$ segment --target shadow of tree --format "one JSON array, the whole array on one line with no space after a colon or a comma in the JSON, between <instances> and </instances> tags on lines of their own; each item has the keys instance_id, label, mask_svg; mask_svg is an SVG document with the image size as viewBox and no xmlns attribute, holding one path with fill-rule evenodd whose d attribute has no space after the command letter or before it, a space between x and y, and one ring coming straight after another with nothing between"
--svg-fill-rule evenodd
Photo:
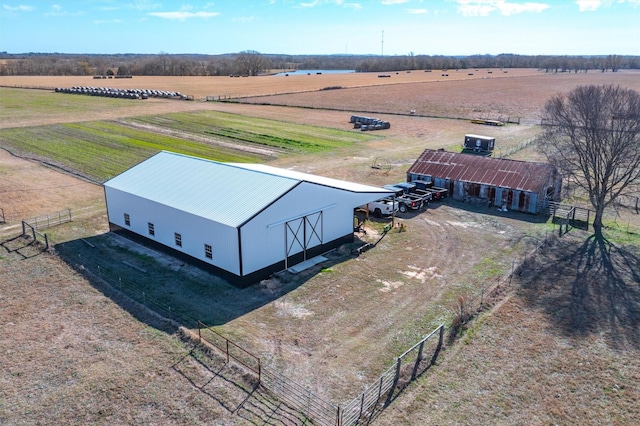
<instances>
[{"instance_id":1,"label":"shadow of tree","mask_svg":"<svg viewBox=\"0 0 640 426\"><path fill-rule=\"evenodd\" d=\"M640 248L631 246L618 246L605 239L600 239L592 236L581 242L573 238L559 239L539 252L523 269L521 276L521 287L525 297L530 305L541 308L550 316L561 332L568 336L585 337L598 334L603 336L610 347L616 349L634 348L640 350Z\"/></svg>"}]
</instances>

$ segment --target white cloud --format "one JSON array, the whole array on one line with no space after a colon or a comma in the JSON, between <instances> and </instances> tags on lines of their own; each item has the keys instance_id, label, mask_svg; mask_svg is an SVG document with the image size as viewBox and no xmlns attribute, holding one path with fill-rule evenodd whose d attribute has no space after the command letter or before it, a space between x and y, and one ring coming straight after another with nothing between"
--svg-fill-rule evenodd
<instances>
[{"instance_id":1,"label":"white cloud","mask_svg":"<svg viewBox=\"0 0 640 426\"><path fill-rule=\"evenodd\" d=\"M5 5L2 6L3 9L9 12L28 12L34 10L34 8L30 6L25 5L11 6L5 4Z\"/></svg>"},{"instance_id":2,"label":"white cloud","mask_svg":"<svg viewBox=\"0 0 640 426\"><path fill-rule=\"evenodd\" d=\"M606 7L611 6L614 2L614 0L575 0L575 2L578 7L580 12L590 12L598 10L602 7ZM640 0L617 0L617 3L629 3L636 6L640 5Z\"/></svg>"},{"instance_id":3,"label":"white cloud","mask_svg":"<svg viewBox=\"0 0 640 426\"><path fill-rule=\"evenodd\" d=\"M428 10L426 9L406 9L407 13L412 14L424 14L428 13Z\"/></svg>"},{"instance_id":4,"label":"white cloud","mask_svg":"<svg viewBox=\"0 0 640 426\"><path fill-rule=\"evenodd\" d=\"M64 9L61 5L57 4L52 4L49 11L44 14L47 16L57 17L78 16L84 15L86 13L83 11L75 11L71 12Z\"/></svg>"},{"instance_id":5,"label":"white cloud","mask_svg":"<svg viewBox=\"0 0 640 426\"><path fill-rule=\"evenodd\" d=\"M507 16L525 13L539 13L551 7L545 3L540 3L528 2L520 3L507 0L457 0L458 4L458 11L465 16L487 16L494 12L500 13L502 15Z\"/></svg>"},{"instance_id":6,"label":"white cloud","mask_svg":"<svg viewBox=\"0 0 640 426\"><path fill-rule=\"evenodd\" d=\"M150 12L148 15L164 19L173 20L184 21L188 19L197 18L206 19L220 15L218 12L199 12L177 11L172 12Z\"/></svg>"},{"instance_id":7,"label":"white cloud","mask_svg":"<svg viewBox=\"0 0 640 426\"><path fill-rule=\"evenodd\" d=\"M388 5L403 4L408 2L408 0L382 0L381 3L383 5Z\"/></svg>"}]
</instances>

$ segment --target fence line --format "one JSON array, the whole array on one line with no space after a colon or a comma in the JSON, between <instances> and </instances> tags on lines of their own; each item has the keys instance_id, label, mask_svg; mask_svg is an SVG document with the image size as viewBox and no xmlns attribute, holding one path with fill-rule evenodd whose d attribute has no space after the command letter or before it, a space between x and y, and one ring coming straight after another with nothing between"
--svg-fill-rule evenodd
<instances>
[{"instance_id":1,"label":"fence line","mask_svg":"<svg viewBox=\"0 0 640 426\"><path fill-rule=\"evenodd\" d=\"M498 148L497 151L498 151L496 156L496 151L494 148L494 157L499 158L504 158L516 153L526 148L530 145L537 141L538 137L534 137L527 140L513 147L506 149Z\"/></svg>"},{"instance_id":2,"label":"fence line","mask_svg":"<svg viewBox=\"0 0 640 426\"><path fill-rule=\"evenodd\" d=\"M72 221L72 217L70 207L68 209L45 215L23 220L23 223L26 222L36 230L40 230L45 229L65 223Z\"/></svg>"},{"instance_id":3,"label":"fence line","mask_svg":"<svg viewBox=\"0 0 640 426\"><path fill-rule=\"evenodd\" d=\"M262 362L260 358L198 321L199 337L225 354L228 360L233 359L258 375L260 384L282 403L298 411L314 424L325 426L350 426L372 418L388 405L408 385L435 364L442 348L445 328L443 324L439 326L395 359L395 363L386 370L358 396L343 406L333 404L324 400L304 386L293 381ZM103 271L95 259L98 277L129 295L135 295L132 299L152 307L167 317L186 323L194 321L162 302L146 295L133 284L128 283L121 278ZM478 311L482 309L486 296L499 287L504 279L497 279L481 289L479 293L465 300L464 309L468 311ZM78 253L78 267L82 272L96 275ZM509 274L509 280L514 273L519 273L527 260L526 254L523 262ZM542 247L548 242L548 234L536 250Z\"/></svg>"},{"instance_id":4,"label":"fence line","mask_svg":"<svg viewBox=\"0 0 640 426\"><path fill-rule=\"evenodd\" d=\"M315 424L326 426L331 426L340 425L339 414L340 412L339 407L324 400L316 395L309 389L302 385L298 384L269 366L264 365L262 371L262 377L261 384L281 401L301 413Z\"/></svg>"},{"instance_id":5,"label":"fence line","mask_svg":"<svg viewBox=\"0 0 640 426\"><path fill-rule=\"evenodd\" d=\"M342 408L339 426L346 426L358 423L362 418L371 419L382 402L385 407L394 399L395 391L401 391L411 382L435 363L443 344L444 332L444 326L442 324L431 332L397 358L394 364L384 372L357 397ZM438 339L430 357L425 356L425 344L437 333Z\"/></svg>"},{"instance_id":6,"label":"fence line","mask_svg":"<svg viewBox=\"0 0 640 426\"><path fill-rule=\"evenodd\" d=\"M198 320L198 336L200 341L204 341L209 344L217 348L225 353L228 362L233 359L258 375L258 379L260 382L261 374L261 359L239 345L223 336L215 331L209 326ZM208 338L205 334L209 334Z\"/></svg>"},{"instance_id":7,"label":"fence line","mask_svg":"<svg viewBox=\"0 0 640 426\"><path fill-rule=\"evenodd\" d=\"M47 234L44 234L37 231L37 228L24 221L22 221L22 235L25 236L27 235L27 229L28 227L31 231L32 237L34 241L34 242L38 240L38 237L42 238L44 242L45 246L45 250L48 250L50 246L49 245L49 240Z\"/></svg>"}]
</instances>

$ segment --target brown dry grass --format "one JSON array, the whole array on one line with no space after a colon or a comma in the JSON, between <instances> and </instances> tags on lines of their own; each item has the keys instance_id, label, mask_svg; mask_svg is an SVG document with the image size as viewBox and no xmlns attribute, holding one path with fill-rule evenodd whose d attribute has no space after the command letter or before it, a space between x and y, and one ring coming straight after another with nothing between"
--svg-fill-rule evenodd
<instances>
[{"instance_id":1,"label":"brown dry grass","mask_svg":"<svg viewBox=\"0 0 640 426\"><path fill-rule=\"evenodd\" d=\"M491 312L484 314L463 339L462 344L445 352L433 374L421 379L380 416L376 424L387 425L443 424L516 424L539 425L547 424L622 425L636 424L640 416L640 392L636 384L640 379L640 327L640 278L636 275L640 267L639 247L601 246L594 241L568 236L538 254L528 264L508 298Z\"/></svg>"},{"instance_id":2,"label":"brown dry grass","mask_svg":"<svg viewBox=\"0 0 640 426\"><path fill-rule=\"evenodd\" d=\"M248 424L257 412L232 412L248 394L234 385L233 374L218 376L188 355L188 348L170 333L160 332L122 310L126 302L116 299L116 304L54 257L10 238L19 219L68 207L88 214L74 215L74 222L54 231L59 241L97 235L107 231L102 188L3 153L0 157L0 204L11 219L3 229L5 250L0 253L0 325L12 333L2 333L2 366L9 366L0 373L0 423L87 423ZM385 353L396 355L452 312L457 296L484 282L488 269L506 268L531 247L522 236L544 232L525 215L502 215L454 203L403 218L410 232L389 234L376 249L357 259L335 263L329 271L284 278L302 283L298 289L283 296L279 282L265 282L253 290L273 300L226 323L224 330L301 382L332 400L353 397L392 361ZM449 348L437 369L397 399L379 421L383 424L418 424L432 417L420 404L433 408L443 400L434 423L474 423L477 414L482 423L561 423L626 420L633 414L631 383L638 378L637 348L615 349L624 365L614 364L610 342L594 332L568 339L558 320L534 295L548 289L538 289L514 296L472 330L461 347ZM429 86L429 106L438 104L439 111L463 111L465 98L489 99L481 88L495 79L462 78L459 84L419 82L412 84L407 80L424 76L413 71L386 79L369 76L351 86L384 83L384 97L375 87L286 95L283 103L313 102L338 105L342 111L220 103L155 100L135 107L68 116L63 109L54 117L26 116L20 125L113 118L190 109L213 109L287 121L348 129L349 109L357 114L364 105L374 105L393 126L368 143L335 153L276 159L274 165L365 183L380 184L401 180L408 166L423 148L456 148L465 132L495 135L506 150L537 135L536 126L479 127L466 121L404 116L407 99ZM542 76L528 69L521 77L499 79L511 88L481 106L487 111L497 102L531 112L544 98L531 96L528 86L547 94L566 89L585 81L582 75ZM605 399L594 399L595 390L580 392L592 365L609 368L594 381L619 401L594 415ZM215 96L203 82L181 89L176 78L148 80L149 87ZM213 79L210 83L237 85L238 93L272 93L275 87L253 88L248 87L270 77ZM296 92L339 84L347 87L347 79L325 75L296 77L306 85L294 87ZM554 396L561 379L571 384L568 401L557 406ZM639 81L626 79L625 74L591 74L594 82ZM55 86L98 84L66 79L47 82ZM530 147L515 154L521 159L538 156ZM263 407L257 395L242 407ZM567 414L572 402L582 408L572 417ZM135 78L127 82L138 88L143 80ZM377 171L370 168L374 162L388 167ZM538 370L541 363L550 368L547 375ZM406 84L388 85L394 80L407 79ZM637 214L627 217L640 226ZM375 224L367 238L375 239ZM531 282L547 282L541 275ZM557 292L567 291L558 281Z\"/></svg>"},{"instance_id":3,"label":"brown dry grass","mask_svg":"<svg viewBox=\"0 0 640 426\"><path fill-rule=\"evenodd\" d=\"M365 73L306 75L243 77L238 78L224 77L161 77L147 76L128 79L94 79L90 76L51 77L47 76L0 76L0 87L45 87L50 88L61 87L86 86L128 88L143 88L161 90L176 91L193 96L202 101L206 96L239 97L315 91L328 87L351 87L389 85L430 81L475 80L488 76L487 70L482 69L470 76L464 71L449 71L449 77L442 77L439 71L427 72L419 71L394 73L391 78L378 78L378 73ZM499 69L493 74L494 78L504 78L516 76L535 75L538 71L531 69L513 69L504 74Z\"/></svg>"}]
</instances>

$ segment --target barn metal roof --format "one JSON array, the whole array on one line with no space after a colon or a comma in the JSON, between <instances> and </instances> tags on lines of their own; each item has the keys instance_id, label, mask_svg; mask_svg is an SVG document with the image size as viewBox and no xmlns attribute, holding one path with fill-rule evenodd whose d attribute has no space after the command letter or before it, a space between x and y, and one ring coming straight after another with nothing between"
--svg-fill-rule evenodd
<instances>
[{"instance_id":1,"label":"barn metal roof","mask_svg":"<svg viewBox=\"0 0 640 426\"><path fill-rule=\"evenodd\" d=\"M392 194L393 192L380 187L377 187L351 182L305 173L286 169L282 169L262 164L230 163L235 166L264 173L272 174L287 177L301 181L304 181L356 193L372 193L385 195L386 194Z\"/></svg>"},{"instance_id":2,"label":"barn metal roof","mask_svg":"<svg viewBox=\"0 0 640 426\"><path fill-rule=\"evenodd\" d=\"M223 163L180 154L162 151L104 183L105 187L116 189L131 194L236 228L248 220L303 181L318 183L331 180L334 188L359 192L387 193L384 189L378 188L304 174L295 177L286 170L265 166L263 171L259 165L246 165Z\"/></svg>"},{"instance_id":3,"label":"barn metal roof","mask_svg":"<svg viewBox=\"0 0 640 426\"><path fill-rule=\"evenodd\" d=\"M444 179L483 184L498 187L509 188L532 192L539 192L548 181L549 176L554 170L554 166L548 163L532 162L485 157L473 155L426 149L409 169L407 173L421 174Z\"/></svg>"}]
</instances>

